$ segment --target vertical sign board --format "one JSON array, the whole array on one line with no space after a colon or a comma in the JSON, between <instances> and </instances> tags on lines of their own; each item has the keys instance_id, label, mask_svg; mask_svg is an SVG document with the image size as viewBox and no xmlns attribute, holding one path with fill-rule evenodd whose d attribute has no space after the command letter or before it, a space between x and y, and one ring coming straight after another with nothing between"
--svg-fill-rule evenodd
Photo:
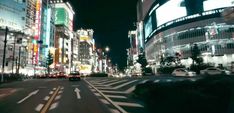
<instances>
[{"instance_id":1,"label":"vertical sign board","mask_svg":"<svg viewBox=\"0 0 234 113\"><path fill-rule=\"evenodd\" d=\"M34 40L35 40L33 44L34 44L33 48L34 47L33 51L34 50L33 52L34 62L32 63L37 64L38 64L39 53L39 49L37 48L39 48L39 44L37 44L37 41L40 40L40 35L41 21L41 0L37 0L36 3L36 12L35 27L35 33Z\"/></svg>"}]
</instances>

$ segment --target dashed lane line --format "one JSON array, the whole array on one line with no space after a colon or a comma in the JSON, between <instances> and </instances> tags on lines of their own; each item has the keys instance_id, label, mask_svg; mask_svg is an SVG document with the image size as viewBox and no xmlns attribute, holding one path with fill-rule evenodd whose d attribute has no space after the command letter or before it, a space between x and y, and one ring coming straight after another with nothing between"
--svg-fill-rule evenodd
<instances>
[{"instance_id":1,"label":"dashed lane line","mask_svg":"<svg viewBox=\"0 0 234 113\"><path fill-rule=\"evenodd\" d=\"M40 113L46 113L48 110L51 104L55 98L58 93L60 89L60 87L59 85L53 94L45 105L42 109Z\"/></svg>"},{"instance_id":2,"label":"dashed lane line","mask_svg":"<svg viewBox=\"0 0 234 113\"><path fill-rule=\"evenodd\" d=\"M43 108L44 104L39 104L35 109L35 111L39 111L38 112Z\"/></svg>"}]
</instances>

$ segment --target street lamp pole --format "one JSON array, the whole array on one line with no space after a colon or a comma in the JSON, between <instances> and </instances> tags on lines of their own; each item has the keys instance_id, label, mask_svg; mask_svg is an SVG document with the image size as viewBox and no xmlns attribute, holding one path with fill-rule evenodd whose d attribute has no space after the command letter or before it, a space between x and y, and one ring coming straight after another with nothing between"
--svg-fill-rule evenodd
<instances>
[{"instance_id":1,"label":"street lamp pole","mask_svg":"<svg viewBox=\"0 0 234 113\"><path fill-rule=\"evenodd\" d=\"M18 58L18 63L17 68L18 66L17 70L17 74L19 74L20 67L21 59L21 46L19 46L19 51L18 55L19 59Z\"/></svg>"},{"instance_id":2,"label":"street lamp pole","mask_svg":"<svg viewBox=\"0 0 234 113\"><path fill-rule=\"evenodd\" d=\"M14 67L15 55L15 42L16 44L15 39L17 37L14 36L13 49L13 55L12 68L12 75L14 72Z\"/></svg>"}]
</instances>

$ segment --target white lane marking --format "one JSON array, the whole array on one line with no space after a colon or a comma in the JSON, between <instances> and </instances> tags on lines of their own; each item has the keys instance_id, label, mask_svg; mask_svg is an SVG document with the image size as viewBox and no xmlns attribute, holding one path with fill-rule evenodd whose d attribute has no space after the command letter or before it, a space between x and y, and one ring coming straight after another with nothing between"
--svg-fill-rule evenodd
<instances>
[{"instance_id":1,"label":"white lane marking","mask_svg":"<svg viewBox=\"0 0 234 113\"><path fill-rule=\"evenodd\" d=\"M103 99L100 99L101 102L105 104L110 104L107 100Z\"/></svg>"},{"instance_id":2,"label":"white lane marking","mask_svg":"<svg viewBox=\"0 0 234 113\"><path fill-rule=\"evenodd\" d=\"M71 85L71 87L78 87L80 85Z\"/></svg>"},{"instance_id":3,"label":"white lane marking","mask_svg":"<svg viewBox=\"0 0 234 113\"><path fill-rule=\"evenodd\" d=\"M149 80L143 80L143 81L138 84L143 84L147 82Z\"/></svg>"},{"instance_id":4,"label":"white lane marking","mask_svg":"<svg viewBox=\"0 0 234 113\"><path fill-rule=\"evenodd\" d=\"M93 93L97 96L99 97L102 96L98 93Z\"/></svg>"},{"instance_id":5,"label":"white lane marking","mask_svg":"<svg viewBox=\"0 0 234 113\"><path fill-rule=\"evenodd\" d=\"M91 91L96 92L96 90L95 89L91 89Z\"/></svg>"},{"instance_id":6,"label":"white lane marking","mask_svg":"<svg viewBox=\"0 0 234 113\"><path fill-rule=\"evenodd\" d=\"M81 91L77 88L76 87L74 91L76 92L77 98L77 99L81 99L80 92Z\"/></svg>"},{"instance_id":7,"label":"white lane marking","mask_svg":"<svg viewBox=\"0 0 234 113\"><path fill-rule=\"evenodd\" d=\"M153 84L154 83L157 83L161 80L154 80Z\"/></svg>"},{"instance_id":8,"label":"white lane marking","mask_svg":"<svg viewBox=\"0 0 234 113\"><path fill-rule=\"evenodd\" d=\"M101 92L105 93L109 93L122 94L126 94L126 92L116 91L104 90L98 90Z\"/></svg>"},{"instance_id":9,"label":"white lane marking","mask_svg":"<svg viewBox=\"0 0 234 113\"><path fill-rule=\"evenodd\" d=\"M134 91L136 86L133 86L131 87L124 92L129 93L130 93Z\"/></svg>"},{"instance_id":10,"label":"white lane marking","mask_svg":"<svg viewBox=\"0 0 234 113\"><path fill-rule=\"evenodd\" d=\"M116 104L109 98L107 97L100 91L90 83L86 80L84 80L85 82L91 86L100 94L110 103L122 113L127 113L123 108Z\"/></svg>"},{"instance_id":11,"label":"white lane marking","mask_svg":"<svg viewBox=\"0 0 234 113\"><path fill-rule=\"evenodd\" d=\"M47 96L43 99L46 101L50 99L49 98L51 97Z\"/></svg>"},{"instance_id":12,"label":"white lane marking","mask_svg":"<svg viewBox=\"0 0 234 113\"><path fill-rule=\"evenodd\" d=\"M56 100L60 99L61 97L61 95L57 95L55 99Z\"/></svg>"},{"instance_id":13,"label":"white lane marking","mask_svg":"<svg viewBox=\"0 0 234 113\"><path fill-rule=\"evenodd\" d=\"M34 109L39 112L41 110L44 105L42 104L40 104Z\"/></svg>"},{"instance_id":14,"label":"white lane marking","mask_svg":"<svg viewBox=\"0 0 234 113\"><path fill-rule=\"evenodd\" d=\"M168 82L169 82L173 81L170 79L165 80Z\"/></svg>"},{"instance_id":15,"label":"white lane marking","mask_svg":"<svg viewBox=\"0 0 234 113\"><path fill-rule=\"evenodd\" d=\"M53 94L55 92L51 91L50 90L49 94Z\"/></svg>"},{"instance_id":16,"label":"white lane marking","mask_svg":"<svg viewBox=\"0 0 234 113\"><path fill-rule=\"evenodd\" d=\"M117 98L122 99L126 99L126 97L125 96L113 95L105 95L109 98Z\"/></svg>"},{"instance_id":17,"label":"white lane marking","mask_svg":"<svg viewBox=\"0 0 234 113\"><path fill-rule=\"evenodd\" d=\"M64 93L63 92L63 91L59 91L58 94Z\"/></svg>"},{"instance_id":18,"label":"white lane marking","mask_svg":"<svg viewBox=\"0 0 234 113\"><path fill-rule=\"evenodd\" d=\"M39 91L40 90L36 90L30 93L24 98L17 102L17 104L19 104L23 102L27 99L34 95L36 95Z\"/></svg>"},{"instance_id":19,"label":"white lane marking","mask_svg":"<svg viewBox=\"0 0 234 113\"><path fill-rule=\"evenodd\" d=\"M136 103L132 103L122 102L116 102L114 103L121 106L134 107L145 107L141 105Z\"/></svg>"},{"instance_id":20,"label":"white lane marking","mask_svg":"<svg viewBox=\"0 0 234 113\"><path fill-rule=\"evenodd\" d=\"M62 90L65 88L63 87L59 88Z\"/></svg>"},{"instance_id":21,"label":"white lane marking","mask_svg":"<svg viewBox=\"0 0 234 113\"><path fill-rule=\"evenodd\" d=\"M128 80L122 80L120 81L115 82L108 84L106 84L106 86L110 86L113 85L127 81Z\"/></svg>"},{"instance_id":22,"label":"white lane marking","mask_svg":"<svg viewBox=\"0 0 234 113\"><path fill-rule=\"evenodd\" d=\"M53 90L56 90L56 88L53 88Z\"/></svg>"},{"instance_id":23,"label":"white lane marking","mask_svg":"<svg viewBox=\"0 0 234 113\"><path fill-rule=\"evenodd\" d=\"M113 79L115 80L111 80L103 82L99 82L99 83L106 84L118 81L120 80Z\"/></svg>"},{"instance_id":24,"label":"white lane marking","mask_svg":"<svg viewBox=\"0 0 234 113\"><path fill-rule=\"evenodd\" d=\"M107 83L112 81L116 81L115 80L107 79L103 79L105 80L100 80L93 82L96 83Z\"/></svg>"},{"instance_id":25,"label":"white lane marking","mask_svg":"<svg viewBox=\"0 0 234 113\"><path fill-rule=\"evenodd\" d=\"M111 113L120 113L118 110L114 109L110 109Z\"/></svg>"},{"instance_id":26,"label":"white lane marking","mask_svg":"<svg viewBox=\"0 0 234 113\"><path fill-rule=\"evenodd\" d=\"M55 109L58 105L57 101L56 103L54 103L51 105L49 110Z\"/></svg>"},{"instance_id":27,"label":"white lane marking","mask_svg":"<svg viewBox=\"0 0 234 113\"><path fill-rule=\"evenodd\" d=\"M115 87L114 88L114 89L118 89L128 85L134 82L139 81L137 80L132 80L134 81L130 81L128 82Z\"/></svg>"}]
</instances>

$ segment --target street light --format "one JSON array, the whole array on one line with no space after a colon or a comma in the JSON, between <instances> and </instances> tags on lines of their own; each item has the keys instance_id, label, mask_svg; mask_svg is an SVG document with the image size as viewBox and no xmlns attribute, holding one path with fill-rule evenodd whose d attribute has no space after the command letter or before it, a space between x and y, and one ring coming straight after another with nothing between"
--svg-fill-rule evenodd
<instances>
[{"instance_id":1,"label":"street light","mask_svg":"<svg viewBox=\"0 0 234 113\"><path fill-rule=\"evenodd\" d=\"M109 52L110 50L111 49L107 46L105 49L106 52Z\"/></svg>"}]
</instances>

